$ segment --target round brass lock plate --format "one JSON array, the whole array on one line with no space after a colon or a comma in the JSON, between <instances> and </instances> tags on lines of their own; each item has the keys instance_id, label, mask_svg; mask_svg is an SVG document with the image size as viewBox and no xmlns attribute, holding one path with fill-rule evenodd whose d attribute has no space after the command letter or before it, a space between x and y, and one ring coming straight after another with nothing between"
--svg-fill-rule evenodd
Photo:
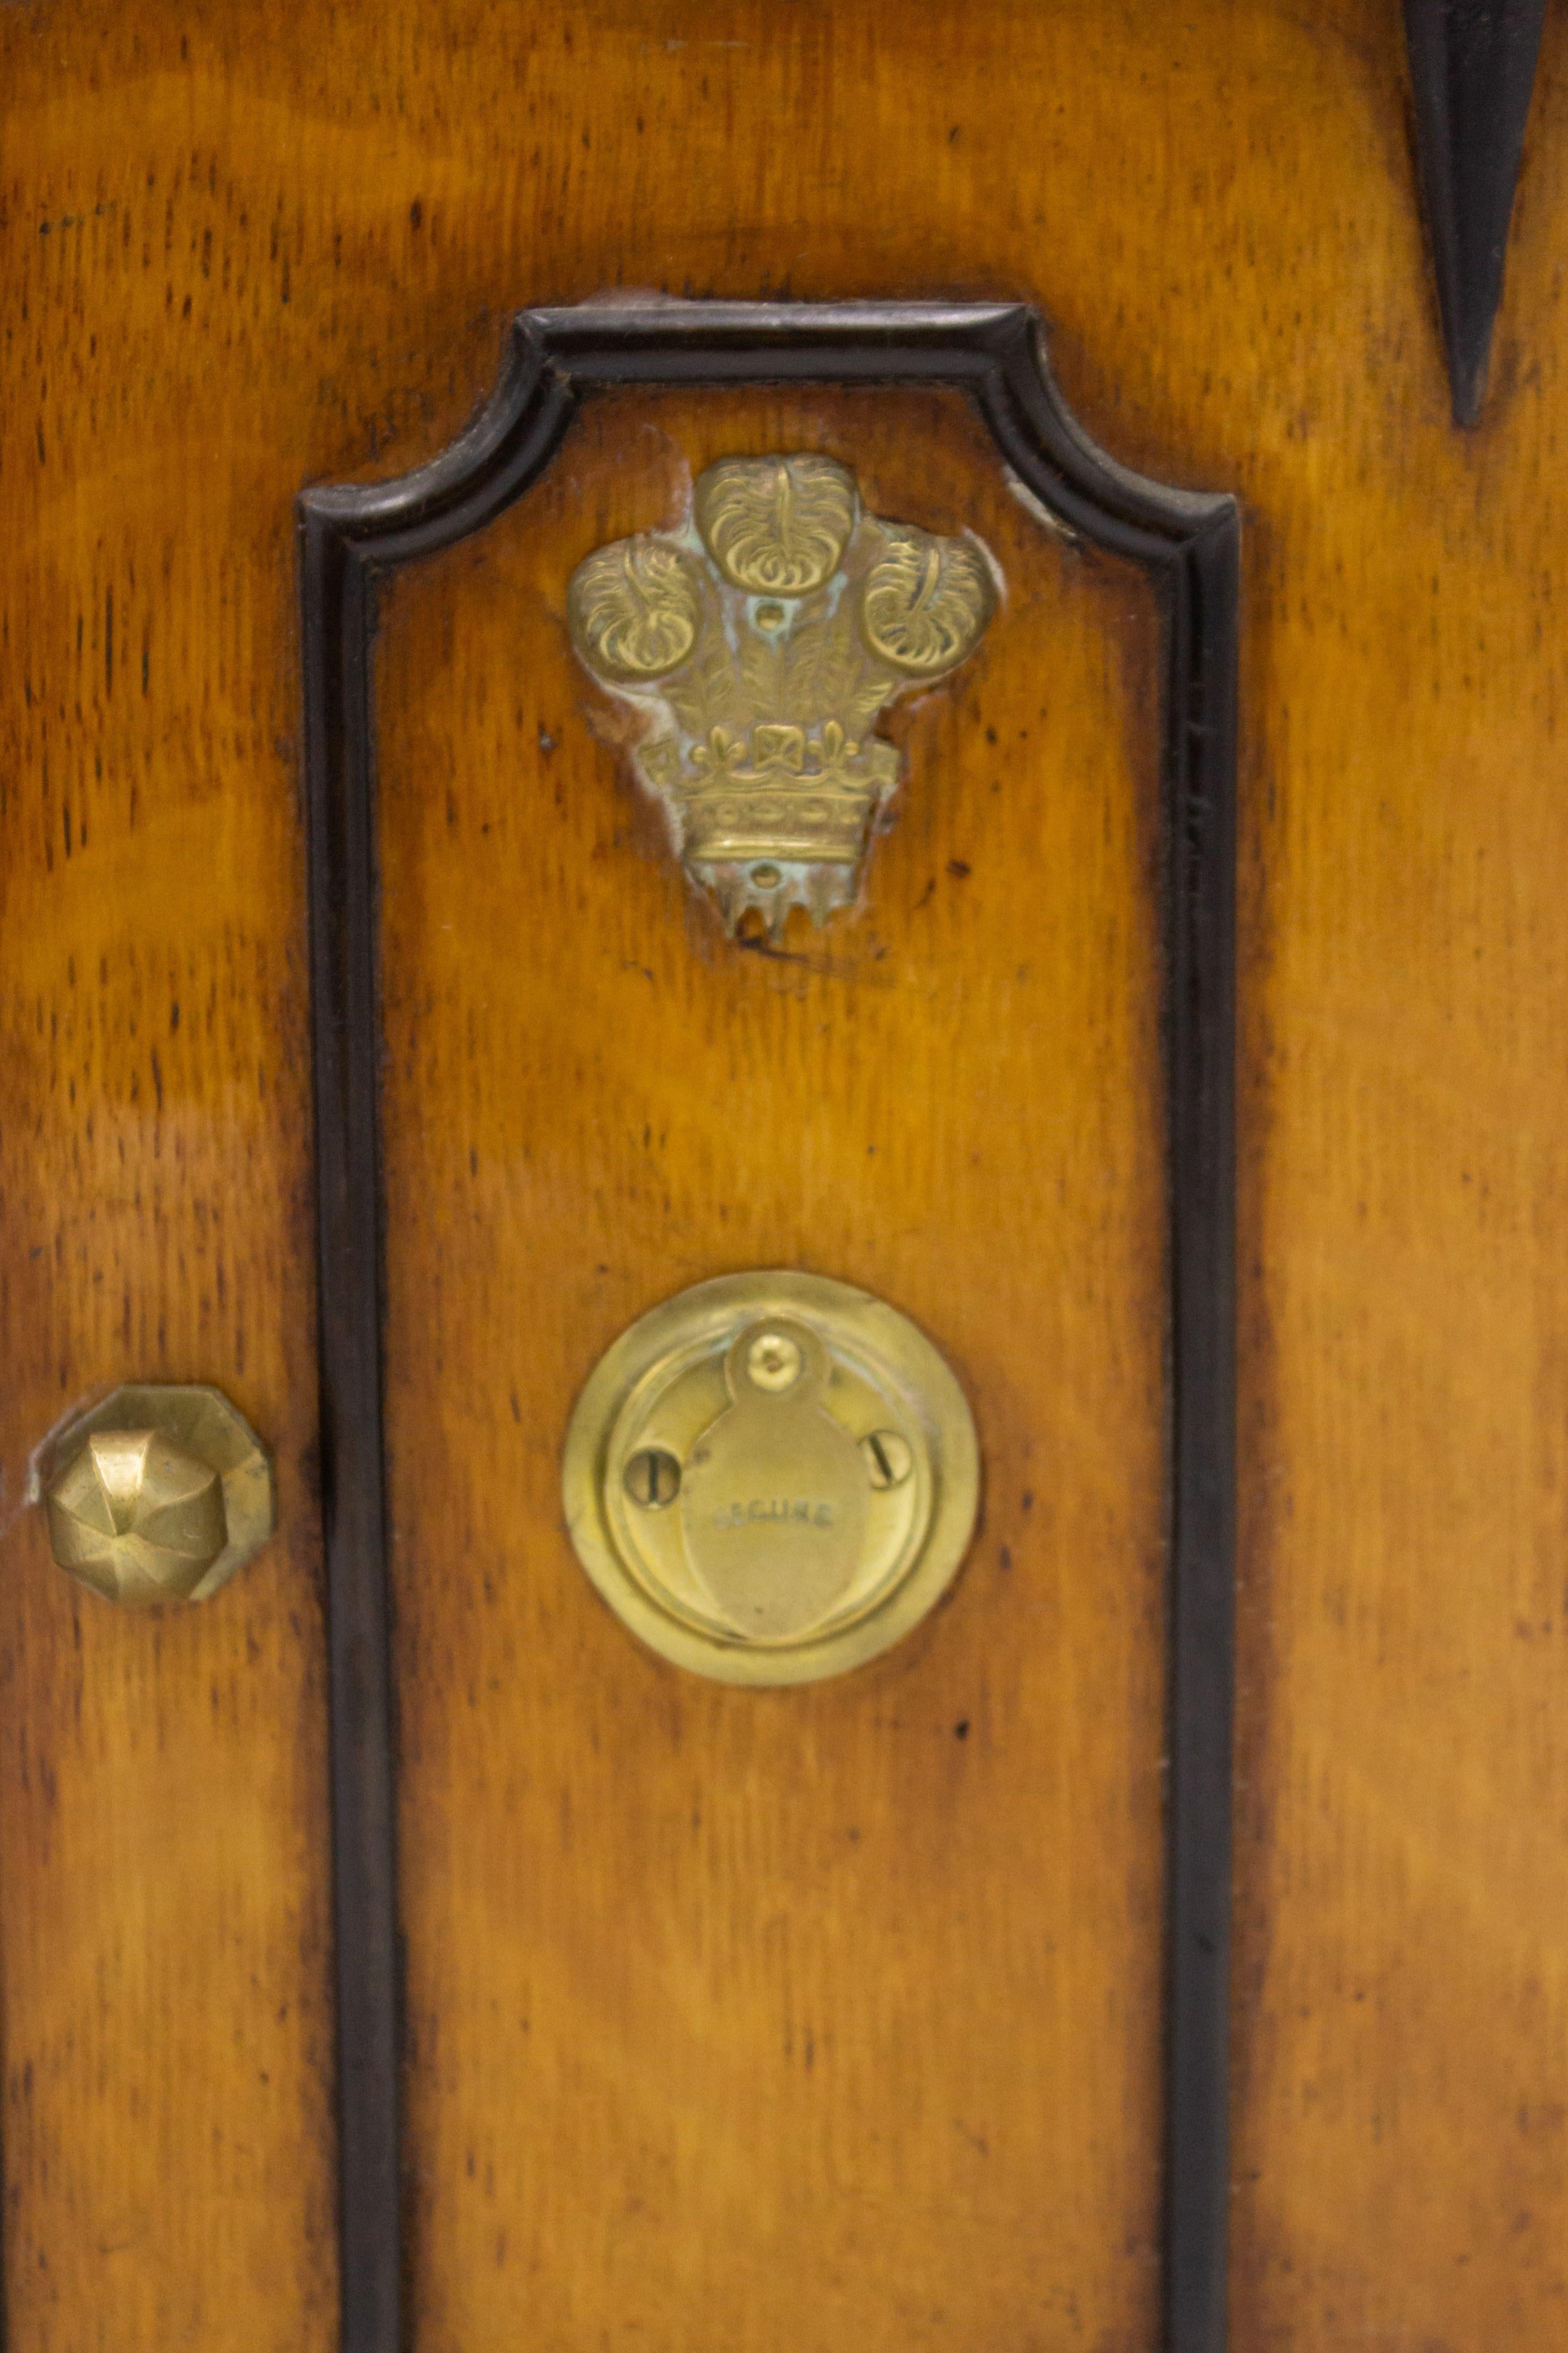
<instances>
[{"instance_id":1,"label":"round brass lock plate","mask_svg":"<svg viewBox=\"0 0 1568 2353\"><path fill-rule=\"evenodd\" d=\"M968 1401L939 1352L904 1315L866 1293L826 1278L774 1270L722 1277L689 1289L642 1317L613 1345L591 1375L570 1421L562 1474L568 1530L587 1574L623 1622L660 1655L703 1675L755 1685L782 1685L837 1674L879 1654L924 1618L956 1574L973 1531L978 1499L979 1451Z\"/></svg>"}]
</instances>

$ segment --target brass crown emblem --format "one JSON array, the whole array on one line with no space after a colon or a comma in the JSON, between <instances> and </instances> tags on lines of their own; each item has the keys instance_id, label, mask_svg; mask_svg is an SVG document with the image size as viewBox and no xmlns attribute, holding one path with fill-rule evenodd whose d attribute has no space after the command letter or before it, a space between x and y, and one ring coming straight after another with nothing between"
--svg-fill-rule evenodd
<instances>
[{"instance_id":1,"label":"brass crown emblem","mask_svg":"<svg viewBox=\"0 0 1568 2353\"><path fill-rule=\"evenodd\" d=\"M633 756L641 782L662 804L689 875L715 894L729 930L754 905L776 932L792 904L805 905L817 923L855 896L870 837L899 784L899 753L871 729L896 695L942 681L975 649L996 599L990 561L976 539L939 536L867 513L849 470L824 456L798 455L721 460L698 480L691 519L680 533L637 535L597 549L572 575L567 621L575 650L597 682L647 712L653 723Z\"/></svg>"}]
</instances>

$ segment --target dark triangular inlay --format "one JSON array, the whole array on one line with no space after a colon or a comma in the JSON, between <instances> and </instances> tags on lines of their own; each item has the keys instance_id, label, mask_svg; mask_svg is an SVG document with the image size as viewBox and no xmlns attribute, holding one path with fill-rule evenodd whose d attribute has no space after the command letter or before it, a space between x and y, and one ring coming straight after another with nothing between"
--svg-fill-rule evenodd
<instances>
[{"instance_id":1,"label":"dark triangular inlay","mask_svg":"<svg viewBox=\"0 0 1568 2353\"><path fill-rule=\"evenodd\" d=\"M1405 0L1405 18L1414 98L1420 174L1434 259L1456 422L1474 424L1484 395L1493 326L1502 288L1505 251L1546 0Z\"/></svg>"}]
</instances>

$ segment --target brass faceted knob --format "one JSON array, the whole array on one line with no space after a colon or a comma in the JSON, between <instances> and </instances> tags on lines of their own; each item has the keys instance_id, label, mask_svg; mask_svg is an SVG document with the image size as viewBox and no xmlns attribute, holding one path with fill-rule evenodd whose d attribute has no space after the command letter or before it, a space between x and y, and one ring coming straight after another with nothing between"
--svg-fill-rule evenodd
<instances>
[{"instance_id":1,"label":"brass faceted knob","mask_svg":"<svg viewBox=\"0 0 1568 2353\"><path fill-rule=\"evenodd\" d=\"M207 1598L266 1541L275 1525L271 1466L258 1439L219 1391L193 1385L127 1385L58 1436L44 1474L44 1493L51 1548L56 1563L97 1593L130 1607Z\"/></svg>"}]
</instances>

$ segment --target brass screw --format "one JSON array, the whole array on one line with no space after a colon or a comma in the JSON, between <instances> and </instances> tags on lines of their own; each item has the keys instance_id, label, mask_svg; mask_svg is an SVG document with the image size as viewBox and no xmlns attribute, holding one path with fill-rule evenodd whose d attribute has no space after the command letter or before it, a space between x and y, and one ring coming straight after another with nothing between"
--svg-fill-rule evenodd
<instances>
[{"instance_id":1,"label":"brass screw","mask_svg":"<svg viewBox=\"0 0 1568 2353\"><path fill-rule=\"evenodd\" d=\"M755 887L764 890L777 889L783 879L780 868L770 863L760 863L751 868L750 878Z\"/></svg>"},{"instance_id":2,"label":"brass screw","mask_svg":"<svg viewBox=\"0 0 1568 2353\"><path fill-rule=\"evenodd\" d=\"M656 1511L668 1507L679 1493L682 1472L678 1460L669 1451L657 1447L641 1448L629 1458L624 1472L624 1486L628 1496L641 1507Z\"/></svg>"},{"instance_id":3,"label":"brass screw","mask_svg":"<svg viewBox=\"0 0 1568 2353\"><path fill-rule=\"evenodd\" d=\"M798 1344L785 1333L763 1333L752 1343L747 1354L747 1370L753 1384L766 1392L777 1394L792 1387L800 1376L802 1366L802 1353Z\"/></svg>"},{"instance_id":4,"label":"brass screw","mask_svg":"<svg viewBox=\"0 0 1568 2353\"><path fill-rule=\"evenodd\" d=\"M866 1462L869 1482L873 1489L885 1490L900 1485L910 1476L913 1461L912 1451L908 1442L898 1433L888 1430L871 1433L860 1440L860 1451Z\"/></svg>"}]
</instances>

